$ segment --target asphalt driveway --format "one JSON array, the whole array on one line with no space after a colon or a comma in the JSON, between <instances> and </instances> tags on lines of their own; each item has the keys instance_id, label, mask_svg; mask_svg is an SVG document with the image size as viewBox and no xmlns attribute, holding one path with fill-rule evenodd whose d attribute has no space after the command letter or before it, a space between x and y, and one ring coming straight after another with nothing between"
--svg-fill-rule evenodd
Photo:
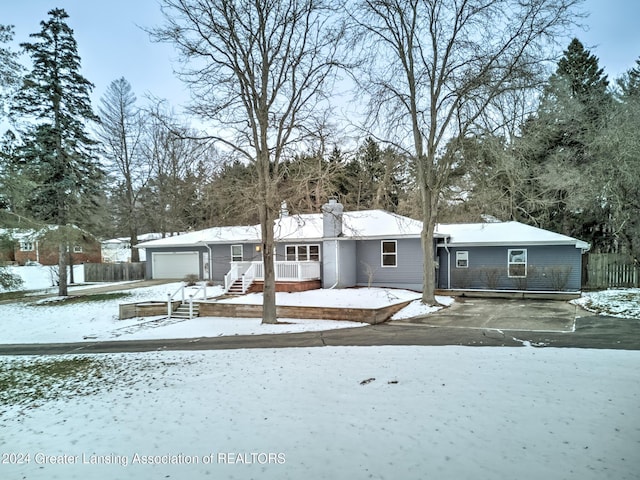
<instances>
[{"instance_id":1,"label":"asphalt driveway","mask_svg":"<svg viewBox=\"0 0 640 480\"><path fill-rule=\"evenodd\" d=\"M391 324L410 324L436 327L493 329L500 330L544 332L572 332L575 328L576 317L584 313L581 309L565 301L551 300L475 298L457 297L455 303L450 307L424 317L400 321L392 321Z\"/></svg>"}]
</instances>

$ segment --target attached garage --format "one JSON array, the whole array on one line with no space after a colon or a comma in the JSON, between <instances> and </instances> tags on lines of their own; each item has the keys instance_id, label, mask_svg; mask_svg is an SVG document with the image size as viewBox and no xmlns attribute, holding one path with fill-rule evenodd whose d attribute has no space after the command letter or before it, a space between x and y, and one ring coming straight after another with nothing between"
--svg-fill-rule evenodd
<instances>
[{"instance_id":1,"label":"attached garage","mask_svg":"<svg viewBox=\"0 0 640 480\"><path fill-rule=\"evenodd\" d=\"M188 275L192 274L200 277L200 261L199 252L156 252L152 253L152 272L151 277L154 279L181 279Z\"/></svg>"}]
</instances>

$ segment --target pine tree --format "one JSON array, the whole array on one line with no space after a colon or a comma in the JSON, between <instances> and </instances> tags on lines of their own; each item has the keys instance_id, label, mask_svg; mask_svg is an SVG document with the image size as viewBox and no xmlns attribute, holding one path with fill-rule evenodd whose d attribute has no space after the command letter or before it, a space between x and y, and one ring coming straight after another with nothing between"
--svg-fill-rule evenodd
<instances>
[{"instance_id":1,"label":"pine tree","mask_svg":"<svg viewBox=\"0 0 640 480\"><path fill-rule=\"evenodd\" d=\"M24 165L24 173L36 183L31 200L32 215L40 220L60 227L59 295L67 295L67 254L70 229L66 228L70 223L83 227L91 226L92 216L97 210L104 175L97 161L95 150L96 142L90 138L86 130L87 123L98 120L91 107L89 95L93 85L80 74L81 63L72 29L66 24L67 14L62 8L48 11L49 19L41 22L41 32L30 35L34 42L20 44L31 57L34 67L26 76L12 106L12 113L32 123L22 133L22 144L19 154Z\"/></svg>"},{"instance_id":2,"label":"pine tree","mask_svg":"<svg viewBox=\"0 0 640 480\"><path fill-rule=\"evenodd\" d=\"M597 160L590 145L596 134L603 126L612 101L608 88L608 79L598 64L598 58L585 49L579 40L573 39L559 62L555 73L551 76L543 93L537 115L524 124L522 138L518 140L516 148L531 168L535 178L538 198L548 200L539 203L545 206L542 210L529 212L532 218L536 218L546 228L583 239L595 244L603 241L599 234L605 229L603 222L606 215L589 186L586 172Z\"/></svg>"}]
</instances>

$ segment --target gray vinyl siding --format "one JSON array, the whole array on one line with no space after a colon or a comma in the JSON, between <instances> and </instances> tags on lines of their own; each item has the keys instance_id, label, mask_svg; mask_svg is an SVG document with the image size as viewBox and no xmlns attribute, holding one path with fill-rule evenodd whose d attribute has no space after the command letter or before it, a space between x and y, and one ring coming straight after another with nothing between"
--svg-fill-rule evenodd
<instances>
[{"instance_id":1,"label":"gray vinyl siding","mask_svg":"<svg viewBox=\"0 0 640 480\"><path fill-rule=\"evenodd\" d=\"M354 287L357 283L357 265L356 242L352 240L350 241L338 241L340 263L339 280L338 286L342 288Z\"/></svg>"},{"instance_id":2,"label":"gray vinyl siding","mask_svg":"<svg viewBox=\"0 0 640 480\"><path fill-rule=\"evenodd\" d=\"M418 291L422 289L423 270L422 252L420 239L391 239L387 241L397 240L397 267L381 267L381 240L360 240L356 242L356 273L357 284L361 286L370 285L380 287L405 288Z\"/></svg>"},{"instance_id":3,"label":"gray vinyl siding","mask_svg":"<svg viewBox=\"0 0 640 480\"><path fill-rule=\"evenodd\" d=\"M332 288L330 287L346 288L355 286L357 282L356 275L356 242L351 240L324 240L322 246L324 255L322 255L322 282L323 288Z\"/></svg>"},{"instance_id":4,"label":"gray vinyl siding","mask_svg":"<svg viewBox=\"0 0 640 480\"><path fill-rule=\"evenodd\" d=\"M256 251L256 246L259 244L244 244L240 242L233 242L235 243L223 244L216 244L210 245L211 251L212 281L217 282L224 282L224 276L230 271L231 253L231 245L243 245L243 261L258 261L262 259L261 251Z\"/></svg>"},{"instance_id":5,"label":"gray vinyl siding","mask_svg":"<svg viewBox=\"0 0 640 480\"><path fill-rule=\"evenodd\" d=\"M569 245L541 246L459 247L450 247L451 289L486 289L548 291L578 291L581 287L581 250ZM508 249L527 249L527 267L528 271L526 279L508 278ZM448 288L448 256L445 248L439 248L439 288ZM468 251L468 268L456 268L456 255L456 251Z\"/></svg>"},{"instance_id":6,"label":"gray vinyl siding","mask_svg":"<svg viewBox=\"0 0 640 480\"><path fill-rule=\"evenodd\" d=\"M152 278L152 263L153 253L170 252L199 252L199 278L205 278L203 266L203 255L207 248L196 246L192 247L168 247L146 248L146 278Z\"/></svg>"}]
</instances>

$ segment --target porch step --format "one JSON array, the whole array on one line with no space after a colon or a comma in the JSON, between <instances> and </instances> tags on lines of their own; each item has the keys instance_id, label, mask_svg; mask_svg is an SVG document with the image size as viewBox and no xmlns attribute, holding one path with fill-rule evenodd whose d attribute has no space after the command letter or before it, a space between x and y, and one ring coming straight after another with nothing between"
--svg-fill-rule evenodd
<instances>
[{"instance_id":1,"label":"porch step","mask_svg":"<svg viewBox=\"0 0 640 480\"><path fill-rule=\"evenodd\" d=\"M242 279L240 278L235 281L230 287L226 293L229 295L243 295L245 292L242 291ZM253 284L253 280L247 289L247 292L251 289L251 285Z\"/></svg>"},{"instance_id":2,"label":"porch step","mask_svg":"<svg viewBox=\"0 0 640 480\"><path fill-rule=\"evenodd\" d=\"M189 319L189 304L185 302L180 305L177 309L173 311L171 317L174 318ZM199 304L194 303L192 313L193 311L193 317L199 317Z\"/></svg>"}]
</instances>

